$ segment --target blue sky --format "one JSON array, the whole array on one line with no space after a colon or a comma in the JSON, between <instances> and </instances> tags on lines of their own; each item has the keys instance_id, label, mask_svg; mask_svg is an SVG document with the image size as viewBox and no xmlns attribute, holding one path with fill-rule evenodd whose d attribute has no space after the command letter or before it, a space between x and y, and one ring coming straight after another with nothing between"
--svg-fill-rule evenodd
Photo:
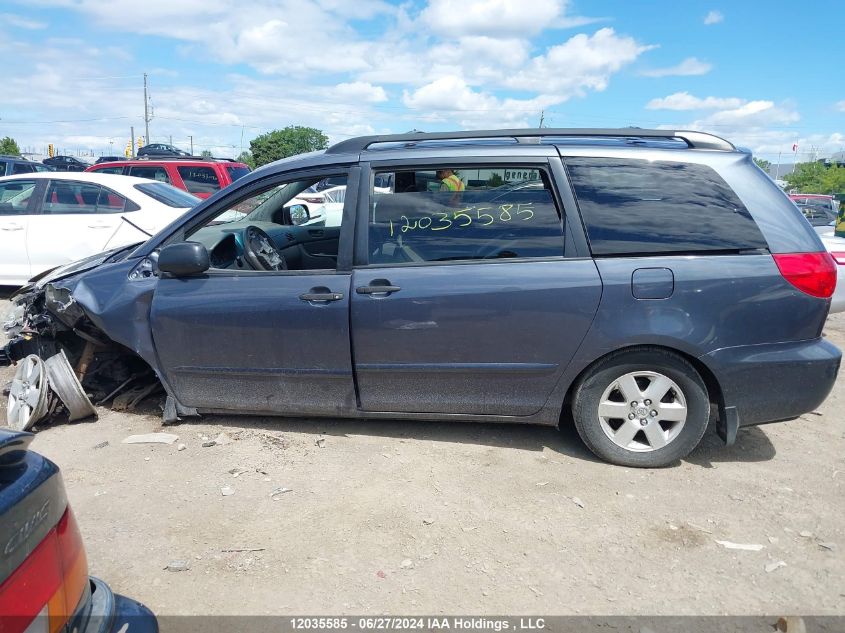
<instances>
[{"instance_id":1,"label":"blue sky","mask_svg":"<svg viewBox=\"0 0 845 633\"><path fill-rule=\"evenodd\" d=\"M700 129L717 133L772 161L792 162L792 145L797 143L799 161L845 150L845 82L840 78L845 2L713 1L420 0L400 2L371 0L5 0L0 6L0 86L0 136L12 135L22 147L41 153L50 141L66 151L121 152L133 124L137 135L144 133L142 75L148 72L153 116L150 128L151 141L169 141L184 148L209 149L220 156L234 156L259 133L292 124L318 126L334 141L360 134L423 130L536 126L543 111L546 126L568 127L658 126Z\"/></svg>"}]
</instances>

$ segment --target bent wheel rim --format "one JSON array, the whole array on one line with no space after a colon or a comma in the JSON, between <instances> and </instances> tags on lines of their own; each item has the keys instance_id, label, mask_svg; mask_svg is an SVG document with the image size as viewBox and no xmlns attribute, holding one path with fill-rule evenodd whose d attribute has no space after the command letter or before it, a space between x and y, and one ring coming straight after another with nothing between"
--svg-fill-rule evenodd
<instances>
[{"instance_id":1,"label":"bent wheel rim","mask_svg":"<svg viewBox=\"0 0 845 633\"><path fill-rule=\"evenodd\" d=\"M677 439L686 422L688 411L685 395L678 384L663 374L652 371L638 371L625 374L613 381L603 392L598 407L598 421L605 435L616 445L626 450L636 452L650 452L662 449Z\"/></svg>"},{"instance_id":2,"label":"bent wheel rim","mask_svg":"<svg viewBox=\"0 0 845 633\"><path fill-rule=\"evenodd\" d=\"M7 425L19 431L27 431L47 413L48 380L43 361L37 355L31 355L23 359L19 364L11 384L7 404Z\"/></svg>"}]
</instances>

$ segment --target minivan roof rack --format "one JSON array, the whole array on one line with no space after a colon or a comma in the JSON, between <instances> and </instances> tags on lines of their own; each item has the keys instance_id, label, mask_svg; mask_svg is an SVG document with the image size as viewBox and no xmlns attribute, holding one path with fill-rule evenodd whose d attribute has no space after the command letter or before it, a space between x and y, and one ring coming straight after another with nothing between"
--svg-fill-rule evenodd
<instances>
[{"instance_id":1,"label":"minivan roof rack","mask_svg":"<svg viewBox=\"0 0 845 633\"><path fill-rule=\"evenodd\" d=\"M216 161L223 162L237 162L237 159L201 156L151 155L144 155L127 160L147 160L154 161L177 160L205 161L212 162Z\"/></svg>"},{"instance_id":2,"label":"minivan roof rack","mask_svg":"<svg viewBox=\"0 0 845 633\"><path fill-rule=\"evenodd\" d=\"M690 149L700 149L730 151L736 151L735 146L728 141L712 134L697 131L677 130L645 129L630 127L626 128L538 128L483 130L426 133L420 132L400 134L361 136L342 141L328 148L326 152L332 154L355 153L363 151L375 144L390 143L404 143L413 144L426 141L436 141L507 138L526 143L536 143L544 137L592 138L677 139L684 141Z\"/></svg>"}]
</instances>

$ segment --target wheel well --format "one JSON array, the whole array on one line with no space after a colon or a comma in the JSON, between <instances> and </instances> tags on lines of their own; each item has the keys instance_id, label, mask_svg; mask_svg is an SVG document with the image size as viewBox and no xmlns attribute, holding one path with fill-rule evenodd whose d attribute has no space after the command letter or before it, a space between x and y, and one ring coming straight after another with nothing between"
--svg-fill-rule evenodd
<instances>
[{"instance_id":1,"label":"wheel well","mask_svg":"<svg viewBox=\"0 0 845 633\"><path fill-rule=\"evenodd\" d=\"M582 370L569 386L562 407L560 419L561 423L572 421L571 411L573 394L585 375L594 367L610 357L633 351L658 351L675 355L685 360L696 370L704 383L708 393L708 398L714 406L711 410L711 416L714 412L718 416L724 405L722 389L716 377L706 365L695 357L673 348L657 345L635 345L618 349L599 357Z\"/></svg>"}]
</instances>

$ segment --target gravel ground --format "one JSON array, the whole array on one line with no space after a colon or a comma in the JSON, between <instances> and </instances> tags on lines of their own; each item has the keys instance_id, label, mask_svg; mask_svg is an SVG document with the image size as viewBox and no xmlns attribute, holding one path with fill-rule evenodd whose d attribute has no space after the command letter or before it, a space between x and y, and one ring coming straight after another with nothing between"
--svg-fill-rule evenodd
<instances>
[{"instance_id":1,"label":"gravel ground","mask_svg":"<svg viewBox=\"0 0 845 633\"><path fill-rule=\"evenodd\" d=\"M143 601L158 614L435 614L439 613L644 614L845 614L845 457L845 377L819 411L795 421L741 430L736 446L725 448L711 431L691 457L669 469L641 470L609 466L594 459L571 429L439 423L361 422L216 416L163 429L153 406L145 413L119 413L101 408L99 421L41 428L32 447L59 464L86 543L91 573L107 580L115 590ZM122 445L125 436L162 430L179 435L173 445ZM845 314L830 317L826 335L845 347ZM716 541L761 545L761 551L729 550ZM232 442L203 449L202 442L223 432ZM172 561L187 561L186 571L165 570ZM9 380L11 369L0 370L0 381Z\"/></svg>"}]
</instances>

